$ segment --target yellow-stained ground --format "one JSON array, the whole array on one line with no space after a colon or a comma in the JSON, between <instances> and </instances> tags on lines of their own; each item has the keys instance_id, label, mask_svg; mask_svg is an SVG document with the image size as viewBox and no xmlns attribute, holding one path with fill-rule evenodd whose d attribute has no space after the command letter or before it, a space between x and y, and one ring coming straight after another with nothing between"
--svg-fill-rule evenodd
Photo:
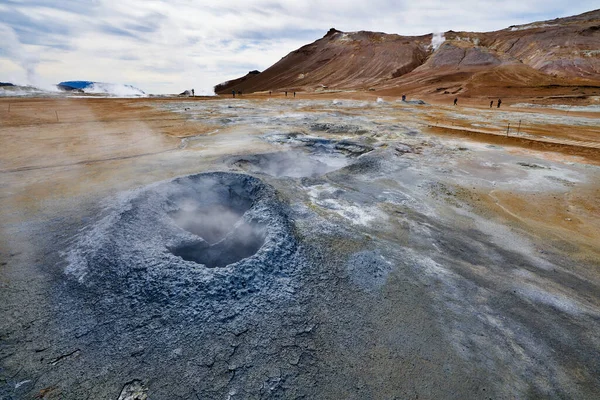
<instances>
[{"instance_id":1,"label":"yellow-stained ground","mask_svg":"<svg viewBox=\"0 0 600 400\"><path fill-rule=\"evenodd\" d=\"M258 134L252 126L228 128L189 120L180 114L161 110L155 105L175 101L213 101L219 98L130 99L75 98L2 98L0 102L0 203L0 217L4 222L17 223L45 215L57 215L75 201L88 201L153 182L203 170L212 159L223 155L266 151L270 146L260 141L248 142L237 137ZM424 133L506 146L509 152L531 154L554 161L600 165L600 113L565 112L561 110L511 108L508 102L501 110L486 108L487 99L470 99L467 105L457 107L440 103L422 112L408 116L400 112L390 117L419 126ZM580 244L579 256L584 258L599 257L600 229L600 182L592 182L586 185L577 185L566 195L553 193L529 195L498 190L482 193L466 188L462 200L480 208L490 215L539 234L548 240L566 240ZM473 122L493 112L504 112L511 121L523 120L519 131L528 133L526 137L514 135L516 127L507 137L504 126L473 127ZM543 116L579 116L598 121L597 126L543 124L530 119L531 113ZM293 101L310 98L318 100L343 98L370 101L377 99L368 93L333 93L309 96L301 93ZM267 93L243 97L260 102L269 99ZM198 138L191 147L182 138ZM512 103L527 102L527 99L513 99Z\"/></svg>"}]
</instances>

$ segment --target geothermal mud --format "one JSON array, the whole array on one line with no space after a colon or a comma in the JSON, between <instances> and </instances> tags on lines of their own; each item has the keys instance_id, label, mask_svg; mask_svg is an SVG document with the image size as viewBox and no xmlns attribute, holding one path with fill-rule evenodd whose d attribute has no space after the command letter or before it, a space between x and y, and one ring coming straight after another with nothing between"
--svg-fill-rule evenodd
<instances>
[{"instance_id":1,"label":"geothermal mud","mask_svg":"<svg viewBox=\"0 0 600 400\"><path fill-rule=\"evenodd\" d=\"M597 248L600 226L595 202L600 184L600 169L581 160L504 147L430 135L425 130L429 106L377 101L254 101L221 100L197 102L169 101L152 105L191 124L178 150L153 156L85 165L91 181L61 205L48 194L41 217L31 217L21 200L41 196L30 171L8 172L19 176L5 204L2 257L2 314L8 317L0 323L0 395L4 398L97 398L102 399L251 398L594 398L600 390L600 255ZM36 171L52 183L72 176L69 168Z\"/></svg>"}]
</instances>

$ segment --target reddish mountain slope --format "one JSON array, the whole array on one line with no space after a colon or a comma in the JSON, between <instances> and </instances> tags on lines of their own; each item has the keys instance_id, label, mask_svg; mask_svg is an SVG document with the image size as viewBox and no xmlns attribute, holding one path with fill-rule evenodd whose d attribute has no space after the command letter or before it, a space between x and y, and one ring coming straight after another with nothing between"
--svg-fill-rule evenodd
<instances>
[{"instance_id":1,"label":"reddish mountain slope","mask_svg":"<svg viewBox=\"0 0 600 400\"><path fill-rule=\"evenodd\" d=\"M240 87L243 82L256 75L260 74L260 72L256 70L248 72L248 74L240 78L229 81L224 82L219 84L214 87L215 93L229 93L236 88Z\"/></svg>"},{"instance_id":2,"label":"reddish mountain slope","mask_svg":"<svg viewBox=\"0 0 600 400\"><path fill-rule=\"evenodd\" d=\"M327 89L374 89L383 94L413 93L426 94L445 94L492 95L499 90L520 93L546 88L560 88L561 93L574 87L586 87L600 95L600 9L576 16L510 27L500 31L481 33L457 32L449 31L444 34L445 40L436 50L431 47L432 35L410 37L365 31L346 33L332 29L322 38L291 53L263 72L214 87L217 93L226 93L236 89L246 92L269 91L318 91Z\"/></svg>"},{"instance_id":3,"label":"reddish mountain slope","mask_svg":"<svg viewBox=\"0 0 600 400\"><path fill-rule=\"evenodd\" d=\"M364 88L409 72L423 63L429 54L428 47L431 41L431 35L416 37L407 37L370 32L343 33L332 28L323 38L292 52L263 72L237 85L233 88L228 87L229 93L232 89L250 92L272 90L316 90L324 87L335 88ZM218 85L215 89L217 93L228 93Z\"/></svg>"}]
</instances>

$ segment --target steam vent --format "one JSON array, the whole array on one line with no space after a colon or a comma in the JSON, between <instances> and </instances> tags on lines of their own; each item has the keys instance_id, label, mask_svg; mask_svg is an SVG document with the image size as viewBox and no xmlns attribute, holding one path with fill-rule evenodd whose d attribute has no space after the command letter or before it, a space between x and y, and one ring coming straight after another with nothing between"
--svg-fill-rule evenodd
<instances>
[{"instance_id":1,"label":"steam vent","mask_svg":"<svg viewBox=\"0 0 600 400\"><path fill-rule=\"evenodd\" d=\"M107 217L86 235L82 236L70 251L68 272L80 285L119 291L140 300L150 298L158 302L182 296L196 299L188 307L192 307L208 298L237 298L267 289L272 276L283 272L295 251L295 244L281 204L276 200L272 189L251 176L227 173L207 173L178 178L169 182L154 185L124 201L120 209Z\"/></svg>"},{"instance_id":2,"label":"steam vent","mask_svg":"<svg viewBox=\"0 0 600 400\"><path fill-rule=\"evenodd\" d=\"M314 347L308 334L315 324L302 320L306 309L294 295L299 284L295 277L302 264L285 206L277 198L273 189L256 178L243 174L218 172L192 175L152 185L125 198L104 218L77 239L68 252L67 275L71 278L61 293L63 324L78 337L92 351L78 357L90 369L100 372L108 362L120 369L136 368L141 356L153 375L180 376L192 365L198 375L194 378L207 382L206 391L199 391L200 398L213 398L218 388L229 380L237 365L243 365L251 372L243 376L244 386L259 388L274 370L285 371L292 382L298 373L297 363L302 352ZM146 387L132 377L123 388L121 397L143 391ZM73 308L89 310L90 319L68 316ZM187 358L183 366L179 362L180 357ZM167 365L168 372L160 372Z\"/></svg>"}]
</instances>

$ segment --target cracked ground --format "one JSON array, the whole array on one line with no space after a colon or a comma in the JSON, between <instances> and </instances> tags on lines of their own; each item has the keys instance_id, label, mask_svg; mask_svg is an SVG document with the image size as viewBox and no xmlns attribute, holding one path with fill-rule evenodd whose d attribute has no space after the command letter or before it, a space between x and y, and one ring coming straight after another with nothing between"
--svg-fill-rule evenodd
<instances>
[{"instance_id":1,"label":"cracked ground","mask_svg":"<svg viewBox=\"0 0 600 400\"><path fill-rule=\"evenodd\" d=\"M566 119L556 110L456 108L386 101L314 98L310 99L215 99L211 100L37 99L14 100L9 113L3 111L0 138L5 152L0 163L0 317L0 398L92 399L427 398L597 398L600 391L600 226L597 118L593 113L571 111ZM522 121L518 135L503 137L505 121Z\"/></svg>"}]
</instances>

